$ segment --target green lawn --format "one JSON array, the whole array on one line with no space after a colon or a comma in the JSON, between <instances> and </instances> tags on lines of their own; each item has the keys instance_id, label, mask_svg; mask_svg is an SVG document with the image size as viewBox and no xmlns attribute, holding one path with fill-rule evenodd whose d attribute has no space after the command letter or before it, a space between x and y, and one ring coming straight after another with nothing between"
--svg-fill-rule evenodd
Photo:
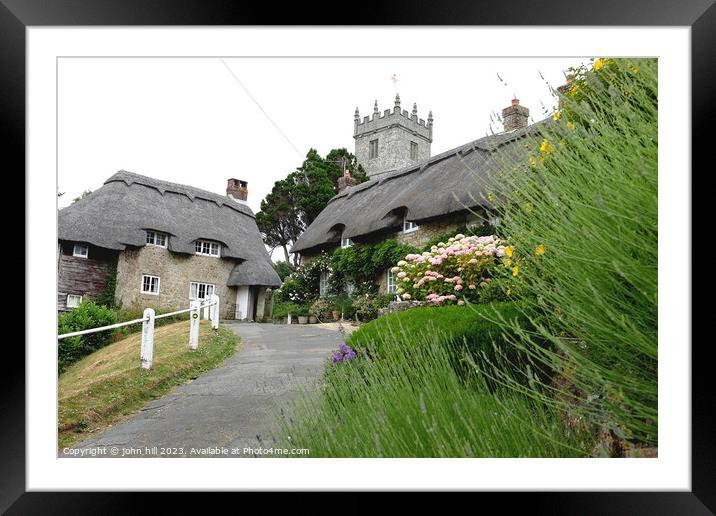
<instances>
[{"instance_id":1,"label":"green lawn","mask_svg":"<svg viewBox=\"0 0 716 516\"><path fill-rule=\"evenodd\" d=\"M200 327L200 339L198 351L191 351L188 347L189 321L183 321L155 329L153 365L151 370L140 369L139 355L141 334L133 334L122 340L109 345L87 356L70 366L59 376L58 397L58 448L63 448L90 437L117 423L140 410L148 401L166 394L173 386L184 383L219 365L239 348L239 337L226 328L220 328L217 334L212 331L209 321L202 321Z\"/></svg>"}]
</instances>

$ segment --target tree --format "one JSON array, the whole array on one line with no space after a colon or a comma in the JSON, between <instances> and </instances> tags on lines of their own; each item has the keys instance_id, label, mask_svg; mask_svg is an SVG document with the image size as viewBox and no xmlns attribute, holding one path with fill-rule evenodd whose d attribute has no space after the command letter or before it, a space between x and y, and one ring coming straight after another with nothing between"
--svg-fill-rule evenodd
<instances>
[{"instance_id":1,"label":"tree","mask_svg":"<svg viewBox=\"0 0 716 516\"><path fill-rule=\"evenodd\" d=\"M350 172L358 184L368 180L363 167L357 163L356 157L344 148L331 150L324 160L315 149L310 149L302 165L297 169L300 179L297 183L297 190L299 194L299 206L305 217L306 226L310 224L326 206L332 197L338 193L337 184L338 180L346 171Z\"/></svg>"},{"instance_id":2,"label":"tree","mask_svg":"<svg viewBox=\"0 0 716 516\"><path fill-rule=\"evenodd\" d=\"M291 174L285 179L275 182L272 190L261 203L260 210L256 215L257 225L263 236L265 244L270 247L272 252L279 246L283 249L286 263L291 263L288 249L294 243L305 228L302 217L297 205L295 178ZM297 265L298 258L294 256L294 266Z\"/></svg>"},{"instance_id":3,"label":"tree","mask_svg":"<svg viewBox=\"0 0 716 516\"><path fill-rule=\"evenodd\" d=\"M282 281L295 270L293 268L289 263L285 261L278 261L273 264L274 268Z\"/></svg>"},{"instance_id":4,"label":"tree","mask_svg":"<svg viewBox=\"0 0 716 516\"><path fill-rule=\"evenodd\" d=\"M299 257L295 255L292 261L289 256L289 249L305 229L319 214L337 193L337 180L348 170L358 183L364 182L367 178L362 166L357 163L356 157L344 148L331 150L324 160L315 149L310 149L304 161L295 171L288 174L286 178L275 182L272 190L262 202L256 217L257 224L264 237L265 244L273 250L280 246L284 251L285 261L295 267L298 263Z\"/></svg>"}]
</instances>

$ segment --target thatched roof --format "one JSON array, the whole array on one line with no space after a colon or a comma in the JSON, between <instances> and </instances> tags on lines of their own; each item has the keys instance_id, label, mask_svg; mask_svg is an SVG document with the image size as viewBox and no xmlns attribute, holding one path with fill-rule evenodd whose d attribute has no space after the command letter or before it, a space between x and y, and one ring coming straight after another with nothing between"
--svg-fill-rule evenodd
<instances>
[{"instance_id":1,"label":"thatched roof","mask_svg":"<svg viewBox=\"0 0 716 516\"><path fill-rule=\"evenodd\" d=\"M241 261L234 268L227 281L228 286L249 285L280 286L281 282L272 265L250 208L228 197L188 186L171 183L122 170L110 177L103 186L86 197L59 211L58 222L58 238L62 240L82 242L113 250L124 250L127 246L138 247L146 245L146 230L154 230L169 234L168 249L175 253L192 255L195 251L195 241L199 239L213 240L222 243L221 258Z\"/></svg>"},{"instance_id":2,"label":"thatched roof","mask_svg":"<svg viewBox=\"0 0 716 516\"><path fill-rule=\"evenodd\" d=\"M491 172L504 169L506 161L518 151L517 145L524 142L524 137L539 130L535 124L526 128L484 137L421 162L350 188L334 197L300 237L292 248L292 252L310 253L339 244L342 230L347 238L359 239L383 232L394 231L402 227L403 216L419 224L428 220L478 207L491 208L491 203L487 200L488 192L495 190Z\"/></svg>"}]
</instances>

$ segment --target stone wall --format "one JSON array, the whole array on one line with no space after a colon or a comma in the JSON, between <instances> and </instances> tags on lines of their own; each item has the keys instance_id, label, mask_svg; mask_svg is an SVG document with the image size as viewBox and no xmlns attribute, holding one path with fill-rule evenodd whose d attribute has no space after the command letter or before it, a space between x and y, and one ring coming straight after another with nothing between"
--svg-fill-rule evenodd
<instances>
[{"instance_id":1,"label":"stone wall","mask_svg":"<svg viewBox=\"0 0 716 516\"><path fill-rule=\"evenodd\" d=\"M143 308L150 307L164 311L172 311L189 307L190 282L210 283L215 285L215 293L220 297L222 317L226 316L230 308L236 301L236 288L226 286L229 274L237 262L233 260L205 256L176 254L162 247L148 245L137 249L128 249L120 253L117 264L117 276L116 297L121 303L122 308ZM143 274L160 277L160 291L158 295L140 293Z\"/></svg>"}]
</instances>

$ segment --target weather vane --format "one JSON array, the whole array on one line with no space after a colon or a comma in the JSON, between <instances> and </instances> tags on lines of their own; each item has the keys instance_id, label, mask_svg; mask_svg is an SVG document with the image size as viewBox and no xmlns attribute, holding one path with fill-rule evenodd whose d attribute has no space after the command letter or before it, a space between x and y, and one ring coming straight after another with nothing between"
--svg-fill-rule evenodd
<instances>
[{"instance_id":1,"label":"weather vane","mask_svg":"<svg viewBox=\"0 0 716 516\"><path fill-rule=\"evenodd\" d=\"M398 82L397 74L392 74L390 78L391 82L392 80L394 84L394 88L396 95L397 93L397 80Z\"/></svg>"}]
</instances>

